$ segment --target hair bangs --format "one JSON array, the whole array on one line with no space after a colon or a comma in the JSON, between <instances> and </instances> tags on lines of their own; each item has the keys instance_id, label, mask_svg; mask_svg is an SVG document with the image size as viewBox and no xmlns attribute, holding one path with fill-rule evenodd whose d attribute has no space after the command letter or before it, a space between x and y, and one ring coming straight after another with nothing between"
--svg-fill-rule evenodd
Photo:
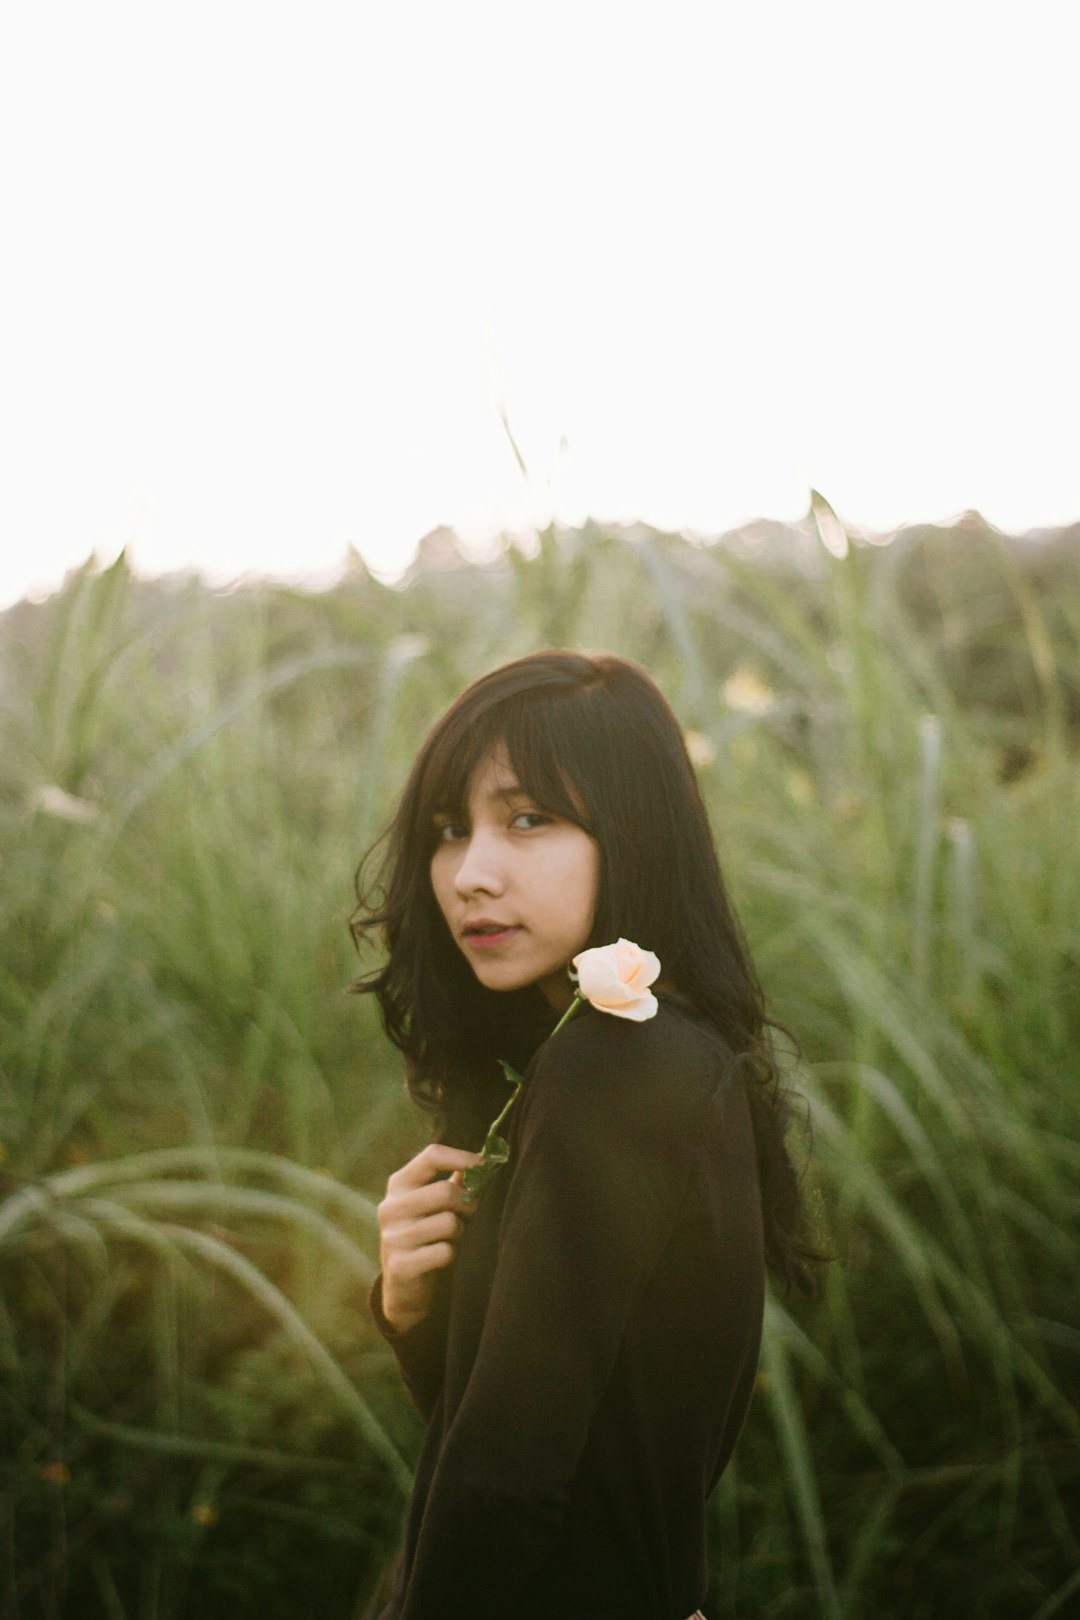
<instances>
[{"instance_id":1,"label":"hair bangs","mask_svg":"<svg viewBox=\"0 0 1080 1620\"><path fill-rule=\"evenodd\" d=\"M574 742L578 728L564 722L571 720L566 699L552 701L545 696L528 704L508 705L501 734L510 763L523 790L542 808L578 825L592 835L592 808L583 797L581 775L576 769Z\"/></svg>"},{"instance_id":2,"label":"hair bangs","mask_svg":"<svg viewBox=\"0 0 1080 1620\"><path fill-rule=\"evenodd\" d=\"M592 832L590 810L575 779L572 756L578 751L567 742L578 737L578 727L565 725L568 693L539 692L528 702L509 700L449 714L431 736L420 763L414 807L415 827L422 836L433 835L436 815L466 818L472 776L481 762L502 745L521 789L542 808Z\"/></svg>"},{"instance_id":3,"label":"hair bangs","mask_svg":"<svg viewBox=\"0 0 1080 1620\"><path fill-rule=\"evenodd\" d=\"M423 841L434 841L435 815L461 816L467 807L469 784L477 766L497 740L491 733L492 728L480 716L471 724L467 716L451 714L431 736L420 760L413 808L415 828Z\"/></svg>"}]
</instances>

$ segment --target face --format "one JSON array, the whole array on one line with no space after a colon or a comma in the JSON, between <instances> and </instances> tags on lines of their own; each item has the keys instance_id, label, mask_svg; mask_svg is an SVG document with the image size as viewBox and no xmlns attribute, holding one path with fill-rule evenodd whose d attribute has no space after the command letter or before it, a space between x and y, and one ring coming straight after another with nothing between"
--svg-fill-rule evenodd
<instances>
[{"instance_id":1,"label":"face","mask_svg":"<svg viewBox=\"0 0 1080 1620\"><path fill-rule=\"evenodd\" d=\"M430 865L433 889L452 936L483 986L504 992L536 983L556 1010L569 1004L573 989L565 971L572 957L585 947L591 931L598 885L599 848L594 839L577 825L543 811L521 789L502 745L477 765L470 783L465 824L437 816L438 843Z\"/></svg>"}]
</instances>

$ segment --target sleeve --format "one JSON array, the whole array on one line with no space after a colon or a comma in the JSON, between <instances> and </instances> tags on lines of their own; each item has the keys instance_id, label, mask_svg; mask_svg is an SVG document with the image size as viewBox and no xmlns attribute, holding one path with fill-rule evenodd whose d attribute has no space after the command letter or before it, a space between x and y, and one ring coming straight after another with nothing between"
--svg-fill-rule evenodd
<instances>
[{"instance_id":1,"label":"sleeve","mask_svg":"<svg viewBox=\"0 0 1080 1620\"><path fill-rule=\"evenodd\" d=\"M393 1352L403 1381L414 1405L426 1423L430 1417L438 1396L443 1377L447 1331L448 1311L447 1268L443 1268L437 1279L429 1312L421 1321L403 1332L395 1331L385 1317L382 1301L382 1272L376 1276L368 1297L369 1312L376 1328Z\"/></svg>"},{"instance_id":2,"label":"sleeve","mask_svg":"<svg viewBox=\"0 0 1080 1620\"><path fill-rule=\"evenodd\" d=\"M443 1267L437 1272L433 1288L432 1304L426 1317L405 1332L395 1331L386 1318L383 1307L381 1270L375 1278L368 1297L369 1314L378 1332L393 1351L401 1377L414 1405L426 1424L431 1416L443 1381L448 1328L452 1267ZM458 1147L478 1145L483 1139L484 1125L479 1125L469 1116L462 1118L454 1114L436 1140Z\"/></svg>"},{"instance_id":3,"label":"sleeve","mask_svg":"<svg viewBox=\"0 0 1080 1620\"><path fill-rule=\"evenodd\" d=\"M702 1127L708 1092L685 1073L686 1048L661 1021L634 1025L586 1010L543 1048L526 1086L487 1314L469 1383L445 1438L431 1484L401 1614L403 1620L429 1620L466 1612L472 1620L501 1620L515 1612L559 1535L573 1480L594 1414L612 1373L627 1321L672 1235Z\"/></svg>"}]
</instances>

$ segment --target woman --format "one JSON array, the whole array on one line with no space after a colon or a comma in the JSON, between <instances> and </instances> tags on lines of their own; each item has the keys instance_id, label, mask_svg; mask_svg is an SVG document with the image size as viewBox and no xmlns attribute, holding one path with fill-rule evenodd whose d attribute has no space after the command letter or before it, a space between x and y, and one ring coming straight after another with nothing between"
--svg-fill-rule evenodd
<instances>
[{"instance_id":1,"label":"woman","mask_svg":"<svg viewBox=\"0 0 1080 1620\"><path fill-rule=\"evenodd\" d=\"M675 716L646 673L620 657L553 650L521 658L479 679L461 695L424 741L390 831L375 905L360 874L355 933L381 928L389 953L384 967L355 988L377 995L387 1035L405 1053L410 1094L437 1117L436 1140L390 1177L379 1211L382 1267L369 1304L426 1426L393 1596L380 1620L604 1620L687 1620L706 1597L706 1500L727 1462L749 1404L759 1349L766 1264L786 1283L808 1285L813 1254L797 1238L798 1186L783 1140L785 1110L759 987L724 888L702 801ZM623 938L660 958L656 1015L638 1022L587 1007L551 1033L574 998L573 957ZM500 1059L525 1077L503 1127L510 1155L471 1202L463 1180L509 1094Z\"/></svg>"}]
</instances>

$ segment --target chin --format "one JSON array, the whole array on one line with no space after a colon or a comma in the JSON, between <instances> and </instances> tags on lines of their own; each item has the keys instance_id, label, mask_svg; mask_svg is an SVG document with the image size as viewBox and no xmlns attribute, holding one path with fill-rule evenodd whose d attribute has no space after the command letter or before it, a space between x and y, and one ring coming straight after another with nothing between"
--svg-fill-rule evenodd
<instances>
[{"instance_id":1,"label":"chin","mask_svg":"<svg viewBox=\"0 0 1080 1620\"><path fill-rule=\"evenodd\" d=\"M545 977L542 973L538 975L527 972L506 970L501 972L493 968L482 972L476 972L476 977L485 988L494 992L505 992L518 991L538 985L539 979Z\"/></svg>"}]
</instances>

